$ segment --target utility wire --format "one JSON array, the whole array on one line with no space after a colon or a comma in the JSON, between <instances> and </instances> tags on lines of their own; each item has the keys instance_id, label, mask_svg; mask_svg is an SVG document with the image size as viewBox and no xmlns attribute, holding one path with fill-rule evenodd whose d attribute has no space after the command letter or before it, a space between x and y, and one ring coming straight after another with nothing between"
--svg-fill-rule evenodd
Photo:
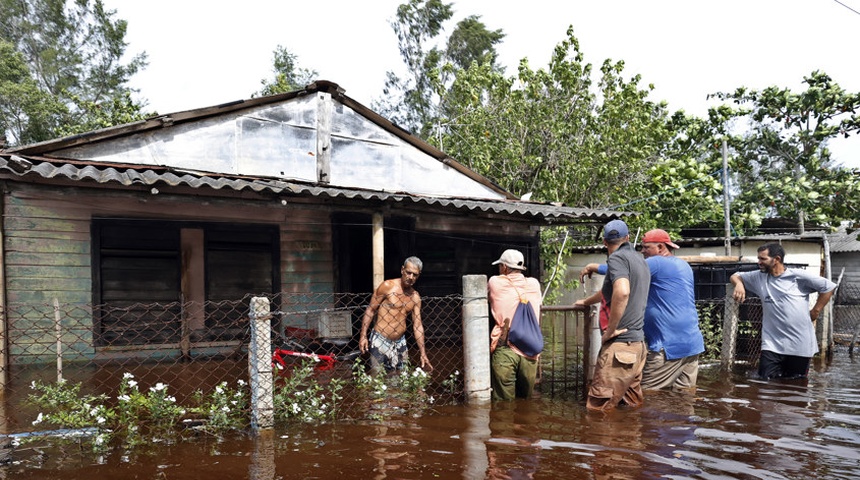
<instances>
[{"instance_id":1,"label":"utility wire","mask_svg":"<svg viewBox=\"0 0 860 480\"><path fill-rule=\"evenodd\" d=\"M855 10L855 9L845 4L838 0L834 0L836 3L848 9L854 13L860 15L860 11Z\"/></svg>"}]
</instances>

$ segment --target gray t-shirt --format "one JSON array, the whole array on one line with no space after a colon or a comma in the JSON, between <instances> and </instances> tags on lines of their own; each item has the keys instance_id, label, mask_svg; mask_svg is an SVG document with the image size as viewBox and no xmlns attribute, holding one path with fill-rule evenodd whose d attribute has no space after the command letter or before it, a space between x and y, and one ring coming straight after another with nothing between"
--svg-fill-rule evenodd
<instances>
[{"instance_id":1,"label":"gray t-shirt","mask_svg":"<svg viewBox=\"0 0 860 480\"><path fill-rule=\"evenodd\" d=\"M630 284L630 293L627 306L619 322L618 329L628 329L628 331L614 338L613 341L644 341L644 318L650 283L650 270L642 255L634 250L629 242L623 244L607 258L607 272L602 290L603 296L612 311L611 301L614 281L620 278L627 278Z\"/></svg>"},{"instance_id":2,"label":"gray t-shirt","mask_svg":"<svg viewBox=\"0 0 860 480\"><path fill-rule=\"evenodd\" d=\"M815 292L822 293L830 291L837 287L834 283L820 276L798 269L787 269L780 276L773 276L759 271L743 272L738 273L747 291L755 294L761 298L763 314L762 325L762 350L787 355L811 357L818 352L814 327L809 314L810 310L809 295Z\"/></svg>"}]
</instances>

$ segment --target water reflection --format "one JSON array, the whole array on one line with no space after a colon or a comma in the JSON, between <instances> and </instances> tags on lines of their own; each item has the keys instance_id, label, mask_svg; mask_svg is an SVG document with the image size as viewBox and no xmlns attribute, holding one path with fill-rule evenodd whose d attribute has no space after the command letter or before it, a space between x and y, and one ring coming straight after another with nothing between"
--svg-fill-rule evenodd
<instances>
[{"instance_id":1,"label":"water reflection","mask_svg":"<svg viewBox=\"0 0 860 480\"><path fill-rule=\"evenodd\" d=\"M239 436L221 441L207 439L175 445L161 445L142 452L123 452L99 457L78 448L35 446L15 452L16 463L0 468L0 479L129 478L246 478L264 480L297 478L374 479L435 479L439 478L494 479L546 479L569 478L599 479L668 478L674 479L727 478L857 478L860 473L860 381L856 364L838 355L831 365L813 370L807 383L758 381L739 371L729 376L714 369L702 369L696 393L648 392L644 406L633 410L621 408L607 413L586 412L582 402L556 400L547 397L483 406L442 406L417 416L402 413L384 421L315 425L292 425L258 437Z\"/></svg>"}]
</instances>

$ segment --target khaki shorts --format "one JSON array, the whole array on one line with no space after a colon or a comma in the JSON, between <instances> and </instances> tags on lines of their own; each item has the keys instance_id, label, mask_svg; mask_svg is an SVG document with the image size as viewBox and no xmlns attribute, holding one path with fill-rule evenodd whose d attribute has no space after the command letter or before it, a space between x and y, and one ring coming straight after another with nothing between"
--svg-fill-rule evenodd
<instances>
[{"instance_id":1,"label":"khaki shorts","mask_svg":"<svg viewBox=\"0 0 860 480\"><path fill-rule=\"evenodd\" d=\"M671 387L674 391L692 390L696 387L698 368L698 354L673 360L666 360L665 352L662 348L659 352L648 352L642 378L642 389L647 390L656 390Z\"/></svg>"},{"instance_id":2,"label":"khaki shorts","mask_svg":"<svg viewBox=\"0 0 860 480\"><path fill-rule=\"evenodd\" d=\"M589 389L586 405L589 410L605 411L614 408L622 401L633 408L642 404L643 398L641 387L642 371L645 364L647 349L645 342L639 342L613 342L605 344L601 347L596 366L593 379Z\"/></svg>"}]
</instances>

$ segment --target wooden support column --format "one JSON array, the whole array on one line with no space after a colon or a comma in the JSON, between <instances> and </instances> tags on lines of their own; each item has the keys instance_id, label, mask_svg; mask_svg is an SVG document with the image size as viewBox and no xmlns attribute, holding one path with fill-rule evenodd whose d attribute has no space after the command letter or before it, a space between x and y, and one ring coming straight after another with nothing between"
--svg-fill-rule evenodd
<instances>
[{"instance_id":1,"label":"wooden support column","mask_svg":"<svg viewBox=\"0 0 860 480\"><path fill-rule=\"evenodd\" d=\"M332 122L333 103L331 94L322 92L317 92L317 126L316 131L317 139L316 144L317 178L318 182L322 184L329 184L331 171L331 144Z\"/></svg>"},{"instance_id":2,"label":"wooden support column","mask_svg":"<svg viewBox=\"0 0 860 480\"><path fill-rule=\"evenodd\" d=\"M374 213L372 217L372 253L373 257L372 261L373 269L373 291L375 292L378 287L384 280L384 244L383 215L380 213Z\"/></svg>"}]
</instances>

